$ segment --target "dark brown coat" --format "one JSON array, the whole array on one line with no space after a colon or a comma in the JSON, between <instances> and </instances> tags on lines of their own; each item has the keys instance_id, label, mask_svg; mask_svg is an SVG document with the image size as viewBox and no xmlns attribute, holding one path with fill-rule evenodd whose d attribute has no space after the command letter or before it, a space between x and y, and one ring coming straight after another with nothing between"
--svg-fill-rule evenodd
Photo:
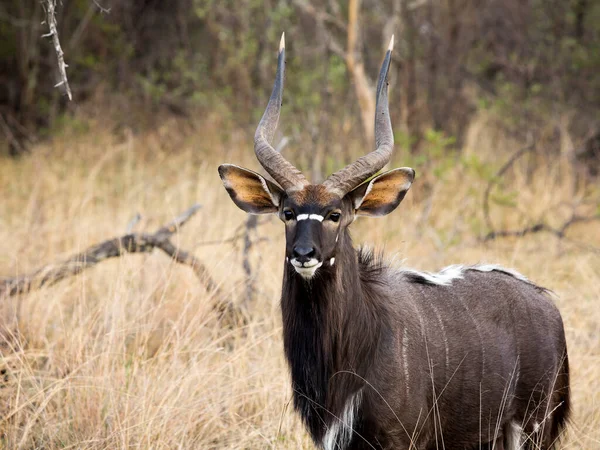
<instances>
[{"instance_id":1,"label":"dark brown coat","mask_svg":"<svg viewBox=\"0 0 600 450\"><path fill-rule=\"evenodd\" d=\"M286 264L282 298L285 352L291 369L295 406L302 416L316 444L324 448L445 449L479 448L479 444L497 443L495 448L513 448L516 440L527 448L549 448L556 438L569 413L568 361L562 321L546 290L531 283L515 272L494 266L452 267L436 275L387 267L367 253L354 251L348 235L344 233L334 266L320 268L321 273L309 285ZM347 409L352 404L352 415Z\"/></svg>"}]
</instances>

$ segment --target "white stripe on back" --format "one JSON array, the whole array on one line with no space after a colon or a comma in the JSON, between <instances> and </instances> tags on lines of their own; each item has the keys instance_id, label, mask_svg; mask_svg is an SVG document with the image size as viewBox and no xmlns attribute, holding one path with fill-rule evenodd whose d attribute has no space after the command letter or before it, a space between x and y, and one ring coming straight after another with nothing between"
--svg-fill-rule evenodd
<instances>
[{"instance_id":1,"label":"white stripe on back","mask_svg":"<svg viewBox=\"0 0 600 450\"><path fill-rule=\"evenodd\" d=\"M435 285L446 286L451 285L454 280L460 279L464 278L465 271L492 272L494 271L503 273L521 281L530 283L529 279L513 269L505 268L499 265L491 264L478 264L470 266L460 265L451 265L444 268L439 273L423 272L406 268L401 268L399 272L420 277L430 284Z\"/></svg>"}]
</instances>

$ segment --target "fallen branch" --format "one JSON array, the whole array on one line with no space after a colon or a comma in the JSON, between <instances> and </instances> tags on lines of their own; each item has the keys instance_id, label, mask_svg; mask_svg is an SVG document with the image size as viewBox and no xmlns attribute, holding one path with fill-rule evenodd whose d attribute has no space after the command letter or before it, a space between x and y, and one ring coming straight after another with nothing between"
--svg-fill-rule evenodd
<instances>
[{"instance_id":1,"label":"fallen branch","mask_svg":"<svg viewBox=\"0 0 600 450\"><path fill-rule=\"evenodd\" d=\"M55 14L56 0L46 0L47 23L49 28L49 33L42 37L51 37L52 39L57 57L57 63L60 77L60 81L54 87L64 86L65 91L69 99L72 100L72 95L67 76L66 71L67 64L64 61L64 53L61 47L57 27Z\"/></svg>"},{"instance_id":2,"label":"fallen branch","mask_svg":"<svg viewBox=\"0 0 600 450\"><path fill-rule=\"evenodd\" d=\"M78 274L96 265L102 261L112 258L119 257L127 253L149 253L158 248L172 258L175 262L190 266L209 292L218 292L218 286L210 275L206 266L191 254L175 246L170 239L175 232L180 228L202 207L197 204L190 208L170 223L161 228L153 234L141 233L129 233L121 237L108 240L93 246L78 254L73 256L62 262L52 265L45 266L29 274L17 277L0 279L0 298L14 296L47 286L51 286L64 279Z\"/></svg>"}]
</instances>

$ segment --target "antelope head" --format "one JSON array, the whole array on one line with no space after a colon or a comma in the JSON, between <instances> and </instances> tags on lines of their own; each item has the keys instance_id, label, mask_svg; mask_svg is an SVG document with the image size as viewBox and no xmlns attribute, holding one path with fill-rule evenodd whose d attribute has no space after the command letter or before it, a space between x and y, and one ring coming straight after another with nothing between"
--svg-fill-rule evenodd
<instances>
[{"instance_id":1,"label":"antelope head","mask_svg":"<svg viewBox=\"0 0 600 450\"><path fill-rule=\"evenodd\" d=\"M219 173L225 187L231 198L238 207L251 214L277 214L285 225L286 235L286 261L305 279L311 279L322 265L334 265L340 236L358 215L371 216L381 216L392 212L400 203L414 180L415 172L410 168L398 168L373 177L390 161L394 142L388 104L387 79L394 39L392 38L380 71L377 88L375 127L375 150L329 176L322 184L311 184L300 171L271 146L279 118L283 94L285 62L285 43L283 34L280 44L275 82L269 102L255 133L254 146L257 159L275 183L252 171L230 164L224 164L219 167Z\"/></svg>"}]
</instances>

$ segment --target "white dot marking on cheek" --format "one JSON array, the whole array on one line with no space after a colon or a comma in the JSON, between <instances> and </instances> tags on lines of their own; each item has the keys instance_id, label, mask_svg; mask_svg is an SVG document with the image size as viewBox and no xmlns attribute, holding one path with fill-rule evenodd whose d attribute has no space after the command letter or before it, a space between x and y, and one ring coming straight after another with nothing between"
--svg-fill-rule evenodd
<instances>
[{"instance_id":1,"label":"white dot marking on cheek","mask_svg":"<svg viewBox=\"0 0 600 450\"><path fill-rule=\"evenodd\" d=\"M333 266L335 261L335 259L333 256L330 260L330 265Z\"/></svg>"}]
</instances>

